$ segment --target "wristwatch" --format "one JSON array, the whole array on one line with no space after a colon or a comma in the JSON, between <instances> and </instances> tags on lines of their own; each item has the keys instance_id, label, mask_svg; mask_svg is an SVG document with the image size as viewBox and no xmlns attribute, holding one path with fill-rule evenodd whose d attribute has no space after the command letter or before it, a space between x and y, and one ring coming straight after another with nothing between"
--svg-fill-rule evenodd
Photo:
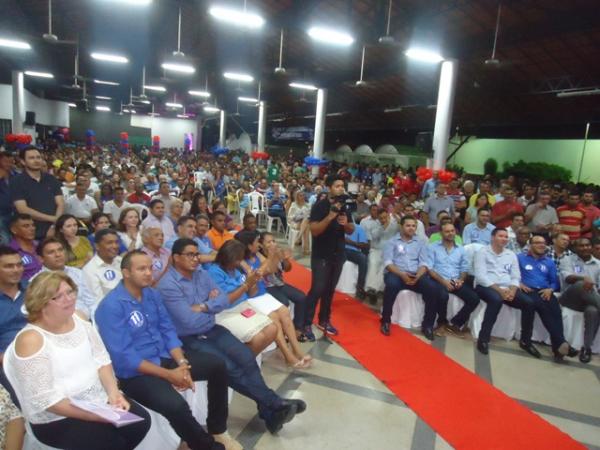
<instances>
[{"instance_id":1,"label":"wristwatch","mask_svg":"<svg viewBox=\"0 0 600 450\"><path fill-rule=\"evenodd\" d=\"M181 366L185 364L186 365L190 365L189 361L185 358L183 358L177 361L178 366Z\"/></svg>"}]
</instances>

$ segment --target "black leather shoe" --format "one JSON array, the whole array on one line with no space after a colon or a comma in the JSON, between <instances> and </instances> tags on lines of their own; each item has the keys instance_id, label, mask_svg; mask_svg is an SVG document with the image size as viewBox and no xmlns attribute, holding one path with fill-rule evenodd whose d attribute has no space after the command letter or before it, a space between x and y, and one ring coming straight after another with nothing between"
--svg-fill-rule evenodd
<instances>
[{"instance_id":1,"label":"black leather shoe","mask_svg":"<svg viewBox=\"0 0 600 450\"><path fill-rule=\"evenodd\" d=\"M380 327L380 330L383 335L388 336L390 335L390 323L382 323Z\"/></svg>"},{"instance_id":2,"label":"black leather shoe","mask_svg":"<svg viewBox=\"0 0 600 450\"><path fill-rule=\"evenodd\" d=\"M286 403L290 403L296 405L296 413L299 414L303 413L306 409L307 407L306 403L302 400L298 399L284 399L283 402Z\"/></svg>"},{"instance_id":3,"label":"black leather shoe","mask_svg":"<svg viewBox=\"0 0 600 450\"><path fill-rule=\"evenodd\" d=\"M570 346L568 352L566 356L571 357L571 358L577 356L579 353L579 351L574 348Z\"/></svg>"},{"instance_id":4,"label":"black leather shoe","mask_svg":"<svg viewBox=\"0 0 600 450\"><path fill-rule=\"evenodd\" d=\"M367 293L368 298L369 302L371 305L375 305L377 302L377 294L374 292L372 291Z\"/></svg>"},{"instance_id":5,"label":"black leather shoe","mask_svg":"<svg viewBox=\"0 0 600 450\"><path fill-rule=\"evenodd\" d=\"M435 337L434 338L434 333L432 328L422 328L422 332L423 334L428 340L433 341Z\"/></svg>"},{"instance_id":6,"label":"black leather shoe","mask_svg":"<svg viewBox=\"0 0 600 450\"><path fill-rule=\"evenodd\" d=\"M536 358L541 358L541 355L539 351L534 347L532 343L526 343L520 340L519 344L520 348L524 350L528 353Z\"/></svg>"},{"instance_id":7,"label":"black leather shoe","mask_svg":"<svg viewBox=\"0 0 600 450\"><path fill-rule=\"evenodd\" d=\"M363 289L358 288L356 292L356 298L362 301L363 300L365 300L367 294L366 293Z\"/></svg>"},{"instance_id":8,"label":"black leather shoe","mask_svg":"<svg viewBox=\"0 0 600 450\"><path fill-rule=\"evenodd\" d=\"M282 405L275 411L273 413L269 420L265 422L267 428L270 433L274 434L281 430L283 426L283 424L289 422L293 419L297 412L297 405L293 403L288 400L283 400Z\"/></svg>"},{"instance_id":9,"label":"black leather shoe","mask_svg":"<svg viewBox=\"0 0 600 450\"><path fill-rule=\"evenodd\" d=\"M489 348L488 343L480 341L477 341L477 350L481 353L485 355L488 355L489 353Z\"/></svg>"},{"instance_id":10,"label":"black leather shoe","mask_svg":"<svg viewBox=\"0 0 600 450\"><path fill-rule=\"evenodd\" d=\"M592 353L591 348L582 347L582 348L579 354L579 360L583 363L588 363L590 362L592 357Z\"/></svg>"}]
</instances>

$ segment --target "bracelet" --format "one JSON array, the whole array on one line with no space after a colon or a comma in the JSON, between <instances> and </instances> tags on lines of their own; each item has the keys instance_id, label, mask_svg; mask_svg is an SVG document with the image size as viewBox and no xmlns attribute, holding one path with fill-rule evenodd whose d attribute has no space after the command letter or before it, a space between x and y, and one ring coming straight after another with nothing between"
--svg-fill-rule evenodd
<instances>
[{"instance_id":1,"label":"bracelet","mask_svg":"<svg viewBox=\"0 0 600 450\"><path fill-rule=\"evenodd\" d=\"M183 358L178 361L177 362L178 366L181 366L185 364L186 365L190 365L188 360L185 358Z\"/></svg>"}]
</instances>

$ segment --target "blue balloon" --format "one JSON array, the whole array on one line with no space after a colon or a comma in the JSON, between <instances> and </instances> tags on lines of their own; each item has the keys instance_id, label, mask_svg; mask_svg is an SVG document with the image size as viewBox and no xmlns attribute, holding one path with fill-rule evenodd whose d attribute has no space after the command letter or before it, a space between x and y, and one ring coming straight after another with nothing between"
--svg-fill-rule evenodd
<instances>
[{"instance_id":1,"label":"blue balloon","mask_svg":"<svg viewBox=\"0 0 600 450\"><path fill-rule=\"evenodd\" d=\"M304 158L305 165L310 166L318 166L327 165L328 161L327 160L314 157L310 156L308 156Z\"/></svg>"},{"instance_id":2,"label":"blue balloon","mask_svg":"<svg viewBox=\"0 0 600 450\"><path fill-rule=\"evenodd\" d=\"M88 129L86 132L86 137L91 137L95 136L95 134L94 130Z\"/></svg>"}]
</instances>

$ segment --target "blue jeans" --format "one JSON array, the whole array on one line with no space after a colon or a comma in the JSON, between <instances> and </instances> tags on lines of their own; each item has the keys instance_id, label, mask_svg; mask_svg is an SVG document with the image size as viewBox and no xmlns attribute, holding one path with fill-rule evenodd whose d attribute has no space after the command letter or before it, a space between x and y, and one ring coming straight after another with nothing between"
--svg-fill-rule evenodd
<instances>
[{"instance_id":1,"label":"blue jeans","mask_svg":"<svg viewBox=\"0 0 600 450\"><path fill-rule=\"evenodd\" d=\"M235 337L226 329L226 328L216 325L205 334L190 336L180 337L184 345L184 349L189 349L199 352L209 353L217 356L225 362L230 387L241 394L253 400L257 403L260 417L264 420L268 420L273 411L281 405L281 398L266 385L256 361L255 356L249 348Z\"/></svg>"},{"instance_id":2,"label":"blue jeans","mask_svg":"<svg viewBox=\"0 0 600 450\"><path fill-rule=\"evenodd\" d=\"M355 263L358 267L358 271L357 290L364 291L365 285L365 281L368 268L368 256L363 253L359 251L347 249L345 251L346 259L351 262Z\"/></svg>"}]
</instances>

